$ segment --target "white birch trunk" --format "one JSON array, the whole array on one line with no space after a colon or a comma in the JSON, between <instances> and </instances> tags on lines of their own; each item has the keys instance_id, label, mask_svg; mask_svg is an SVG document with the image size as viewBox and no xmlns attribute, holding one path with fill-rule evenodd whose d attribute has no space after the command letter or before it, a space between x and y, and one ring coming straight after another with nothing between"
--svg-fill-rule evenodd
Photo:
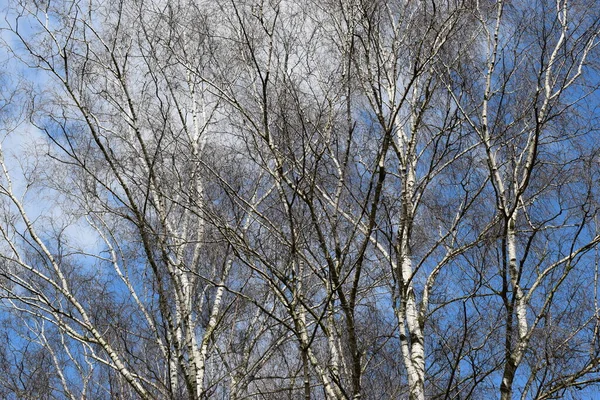
<instances>
[{"instance_id":1,"label":"white birch trunk","mask_svg":"<svg viewBox=\"0 0 600 400\"><path fill-rule=\"evenodd\" d=\"M528 344L527 300L520 285L520 271L517 256L516 234L515 223L516 225L517 210L515 210L514 215L509 219L506 238L507 242L508 264L511 283L515 298L514 313L516 317L517 333L516 344L505 362L505 366L501 386L501 400L509 400L512 398L512 388L516 371L521 361ZM512 330L512 327L507 327L508 330Z\"/></svg>"},{"instance_id":2,"label":"white birch trunk","mask_svg":"<svg viewBox=\"0 0 600 400\"><path fill-rule=\"evenodd\" d=\"M424 391L425 362L424 353L424 337L417 306L412 283L409 283L405 289L404 294L399 295L405 297L400 299L401 305L397 315L400 330L403 361L407 371L410 393L409 391L410 400L424 400L425 396ZM405 257L402 261L402 275L412 277L412 263L409 257Z\"/></svg>"}]
</instances>

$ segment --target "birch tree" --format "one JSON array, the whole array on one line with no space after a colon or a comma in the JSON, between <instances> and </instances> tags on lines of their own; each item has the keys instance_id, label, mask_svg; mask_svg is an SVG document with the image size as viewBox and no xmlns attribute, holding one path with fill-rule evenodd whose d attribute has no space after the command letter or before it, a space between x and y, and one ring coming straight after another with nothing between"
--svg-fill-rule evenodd
<instances>
[{"instance_id":1,"label":"birch tree","mask_svg":"<svg viewBox=\"0 0 600 400\"><path fill-rule=\"evenodd\" d=\"M0 354L7 367L0 371L0 394L7 397L106 398L359 399L363 398L456 399L465 398L540 399L566 397L578 390L598 391L598 194L597 69L599 20L591 3L581 2L363 1L84 1L11 2L3 26L7 63L23 75L7 73L2 105L0 293L4 336L9 344ZM17 145L26 131L36 135L26 144Z\"/></svg>"},{"instance_id":2,"label":"birch tree","mask_svg":"<svg viewBox=\"0 0 600 400\"><path fill-rule=\"evenodd\" d=\"M138 5L121 3L97 5L70 2L39 4L15 4L16 17L10 27L26 52L23 61L46 73L55 85L32 115L31 122L45 133L51 144L48 155L57 162L50 185L73 218L86 226L99 243L99 250L80 249L41 229L25 207L26 193L19 193L11 181L10 168L3 162L3 194L12 215L1 232L9 248L3 255L11 271L9 279L12 285L3 288L14 307L52 323L71 338L89 347L95 364L107 365L128 388L124 393L143 398L188 396L192 398L207 397L209 388L204 386L208 353L227 301L222 284L231 269L230 251L213 244L207 253L207 227L202 215L204 185L199 176L199 158L205 147L214 103L200 92L198 83L183 75L182 79L160 63L166 60L148 30L131 30L132 25L141 26ZM130 315L131 321L122 320L108 312L111 308ZM25 174L26 189L35 183ZM95 284L103 288L95 294ZM221 251L222 258L212 257ZM25 254L33 251L33 258Z\"/></svg>"},{"instance_id":3,"label":"birch tree","mask_svg":"<svg viewBox=\"0 0 600 400\"><path fill-rule=\"evenodd\" d=\"M551 398L573 386L580 388L597 380L596 336L597 322L595 307L578 301L578 312L570 318L566 317L572 304L570 298L595 297L595 283L581 289L581 278L595 282L596 266L589 254L600 241L596 224L597 200L596 129L596 116L586 119L584 111L597 88L595 60L591 59L598 45L598 14L589 15L582 10L590 4L559 1L555 3L535 2L517 10L507 3L499 2L490 8L477 10L486 49L480 60L487 63L478 82L464 75L460 90L451 90L457 105L480 140L493 189L500 234L495 243L498 281L489 288L502 299L505 341L500 397L506 400L518 395L522 398ZM564 364L560 372L555 369L557 347L573 350L584 343L583 355ZM529 372L523 372L523 384L517 384L517 370L529 356L538 358L528 361ZM535 340L546 340L546 350L541 350ZM558 339L555 335L557 329L565 329ZM473 101L468 103L461 101L464 95ZM549 335L548 339L534 338L538 335Z\"/></svg>"}]
</instances>

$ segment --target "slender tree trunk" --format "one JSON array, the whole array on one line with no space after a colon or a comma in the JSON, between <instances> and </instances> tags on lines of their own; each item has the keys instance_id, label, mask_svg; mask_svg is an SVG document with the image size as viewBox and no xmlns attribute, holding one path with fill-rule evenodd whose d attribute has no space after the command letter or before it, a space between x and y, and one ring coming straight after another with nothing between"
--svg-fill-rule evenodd
<instances>
[{"instance_id":1,"label":"slender tree trunk","mask_svg":"<svg viewBox=\"0 0 600 400\"><path fill-rule=\"evenodd\" d=\"M516 227L517 209L508 222L506 240L509 272L513 294L513 299L509 300L511 305L507 311L508 315L507 319L506 340L507 352L506 359L500 391L502 400L510 400L512 396L514 378L519 365L523 356L524 351L527 346L527 338L528 326L526 312L526 300L522 289L520 285L520 272L517 260ZM517 342L515 346L512 345L513 327L513 313L516 317L517 329Z\"/></svg>"}]
</instances>

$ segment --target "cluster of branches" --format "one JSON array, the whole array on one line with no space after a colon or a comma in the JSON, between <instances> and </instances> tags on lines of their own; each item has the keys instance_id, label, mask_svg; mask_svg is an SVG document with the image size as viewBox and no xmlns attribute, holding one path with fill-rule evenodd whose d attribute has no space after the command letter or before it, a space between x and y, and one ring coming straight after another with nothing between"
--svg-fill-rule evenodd
<instances>
[{"instance_id":1,"label":"cluster of branches","mask_svg":"<svg viewBox=\"0 0 600 400\"><path fill-rule=\"evenodd\" d=\"M0 331L6 344L0 351L0 395L4 398L258 399L463 398L550 399L600 392L599 225L600 188L599 77L600 11L593 0L520 1L252 0L75 0L17 1L8 1L3 29L5 63L22 75L6 73L2 80L0 174ZM16 149L23 136L34 132L38 140L25 151Z\"/></svg>"}]
</instances>

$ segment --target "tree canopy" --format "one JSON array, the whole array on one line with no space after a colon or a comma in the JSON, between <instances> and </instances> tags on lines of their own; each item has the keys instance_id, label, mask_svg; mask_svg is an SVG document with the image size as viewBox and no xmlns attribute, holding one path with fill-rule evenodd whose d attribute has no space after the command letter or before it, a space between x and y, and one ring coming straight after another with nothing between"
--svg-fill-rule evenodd
<instances>
[{"instance_id":1,"label":"tree canopy","mask_svg":"<svg viewBox=\"0 0 600 400\"><path fill-rule=\"evenodd\" d=\"M600 51L600 11L595 0L552 1L406 0L172 0L8 0L3 8L0 124L0 333L5 344L0 350L0 397L11 399L513 399L590 398L600 393L600 224Z\"/></svg>"}]
</instances>

